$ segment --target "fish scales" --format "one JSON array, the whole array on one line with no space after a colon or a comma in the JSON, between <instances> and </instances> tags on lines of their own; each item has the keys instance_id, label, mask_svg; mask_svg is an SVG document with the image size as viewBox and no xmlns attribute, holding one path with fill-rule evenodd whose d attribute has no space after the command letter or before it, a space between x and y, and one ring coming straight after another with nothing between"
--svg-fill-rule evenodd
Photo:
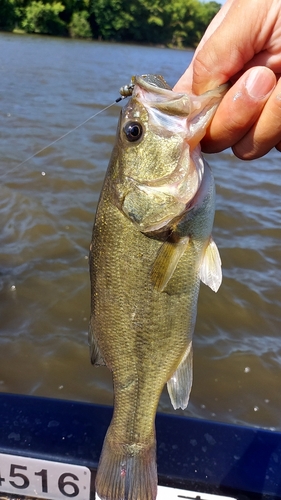
<instances>
[{"instance_id":1,"label":"fish scales","mask_svg":"<svg viewBox=\"0 0 281 500\"><path fill-rule=\"evenodd\" d=\"M96 488L101 500L155 500L157 493L155 415L161 393L166 382L174 407L186 407L192 380L192 338L195 322L200 279L216 290L221 282L219 255L211 236L214 213L214 183L210 169L201 156L198 144L202 136L202 113L211 117L225 89L210 93L201 100L196 98L194 108L191 98L173 93L160 77L151 80L146 77L135 77L135 86L131 100L121 113L116 140L97 210L90 252L90 267L92 300L89 338L93 363L106 364L113 374L114 397L113 417L104 442L96 479ZM176 132L171 129L174 116L179 116L175 124ZM190 146L195 137L197 133L197 144ZM187 124L194 128L187 132Z\"/></svg>"}]
</instances>

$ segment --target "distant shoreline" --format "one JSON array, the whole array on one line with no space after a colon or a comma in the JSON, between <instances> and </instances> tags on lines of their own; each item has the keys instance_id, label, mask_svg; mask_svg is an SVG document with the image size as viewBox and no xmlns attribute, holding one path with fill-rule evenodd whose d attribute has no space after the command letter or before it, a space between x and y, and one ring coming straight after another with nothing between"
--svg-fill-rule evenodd
<instances>
[{"instance_id":1,"label":"distant shoreline","mask_svg":"<svg viewBox=\"0 0 281 500\"><path fill-rule=\"evenodd\" d=\"M70 40L77 41L89 42L109 44L116 44L136 46L149 47L157 48L162 49L167 49L183 51L194 52L195 48L189 47L182 47L174 46L170 44L166 45L162 44L156 44L145 42L128 41L116 40L109 40L90 38L83 38L67 36L63 36L40 33L28 33L21 29L16 28L12 31L4 30L0 30L0 34L24 36L42 37L46 38L48 37L56 39Z\"/></svg>"},{"instance_id":2,"label":"distant shoreline","mask_svg":"<svg viewBox=\"0 0 281 500\"><path fill-rule=\"evenodd\" d=\"M199 0L168 2L160 2L160 6L153 0L136 0L132 3L122 0L105 0L96 0L92 2L85 0L78 2L70 2L66 0L27 0L1 0L0 5L0 30L21 34L36 34L87 40L94 40L115 43L126 43L156 47L174 48L188 50L197 46L210 22L221 8L221 4L214 0L207 1Z\"/></svg>"}]
</instances>

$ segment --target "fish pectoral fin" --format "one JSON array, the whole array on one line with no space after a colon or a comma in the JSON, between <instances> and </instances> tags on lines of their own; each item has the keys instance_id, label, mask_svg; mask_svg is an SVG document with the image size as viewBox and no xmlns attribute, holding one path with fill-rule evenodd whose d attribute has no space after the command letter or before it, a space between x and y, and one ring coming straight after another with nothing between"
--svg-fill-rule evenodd
<instances>
[{"instance_id":1,"label":"fish pectoral fin","mask_svg":"<svg viewBox=\"0 0 281 500\"><path fill-rule=\"evenodd\" d=\"M204 253L202 261L200 267L199 272L199 276L202 282L208 286L214 291L217 292L220 286L222 281L222 277L221 260L218 249L211 236L209 243Z\"/></svg>"},{"instance_id":2,"label":"fish pectoral fin","mask_svg":"<svg viewBox=\"0 0 281 500\"><path fill-rule=\"evenodd\" d=\"M97 341L95 337L91 323L90 322L89 330L89 334L88 338L90 350L90 355L92 365L101 366L107 365L106 364L103 358L100 350L98 346Z\"/></svg>"},{"instance_id":3,"label":"fish pectoral fin","mask_svg":"<svg viewBox=\"0 0 281 500\"><path fill-rule=\"evenodd\" d=\"M151 278L155 288L159 291L162 292L173 275L174 272L181 257L185 251L189 242L189 236L180 239L176 242L174 242L167 240L160 248L152 268L151 273Z\"/></svg>"},{"instance_id":4,"label":"fish pectoral fin","mask_svg":"<svg viewBox=\"0 0 281 500\"><path fill-rule=\"evenodd\" d=\"M167 383L167 388L174 410L179 408L184 409L187 407L191 390L193 374L192 375L193 356L192 343L191 341L182 360L177 369L173 375Z\"/></svg>"}]
</instances>

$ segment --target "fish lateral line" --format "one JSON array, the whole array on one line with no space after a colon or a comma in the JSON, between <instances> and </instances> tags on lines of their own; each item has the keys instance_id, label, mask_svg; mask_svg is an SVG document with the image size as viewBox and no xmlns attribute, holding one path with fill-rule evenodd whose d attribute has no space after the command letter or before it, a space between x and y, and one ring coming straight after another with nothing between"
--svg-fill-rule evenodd
<instances>
[{"instance_id":1,"label":"fish lateral line","mask_svg":"<svg viewBox=\"0 0 281 500\"><path fill-rule=\"evenodd\" d=\"M126 96L125 93L124 93L110 104L102 109L79 124L75 127L70 130L53 141L34 153L34 154L30 156L15 166L7 172L1 175L1 177L3 177L8 174L12 172L26 163L30 160L38 155L44 151L51 146L57 143L84 125L97 116L111 107L117 103L118 103L126 98L130 95L132 95L128 93ZM120 92L121 94L121 90L120 88Z\"/></svg>"}]
</instances>

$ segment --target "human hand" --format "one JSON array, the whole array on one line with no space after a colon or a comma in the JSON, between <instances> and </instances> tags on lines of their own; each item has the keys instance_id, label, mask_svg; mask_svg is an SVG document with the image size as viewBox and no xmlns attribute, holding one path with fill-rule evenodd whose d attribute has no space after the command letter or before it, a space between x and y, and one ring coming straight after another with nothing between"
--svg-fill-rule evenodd
<instances>
[{"instance_id":1,"label":"human hand","mask_svg":"<svg viewBox=\"0 0 281 500\"><path fill-rule=\"evenodd\" d=\"M232 147L234 154L241 159L248 160L261 157L274 146L281 152L281 0L228 0L210 24L195 53L192 63L174 87L177 92L192 92L200 94L230 80L232 85L224 97L202 142L202 151L210 153L221 151L228 147Z\"/></svg>"}]
</instances>

